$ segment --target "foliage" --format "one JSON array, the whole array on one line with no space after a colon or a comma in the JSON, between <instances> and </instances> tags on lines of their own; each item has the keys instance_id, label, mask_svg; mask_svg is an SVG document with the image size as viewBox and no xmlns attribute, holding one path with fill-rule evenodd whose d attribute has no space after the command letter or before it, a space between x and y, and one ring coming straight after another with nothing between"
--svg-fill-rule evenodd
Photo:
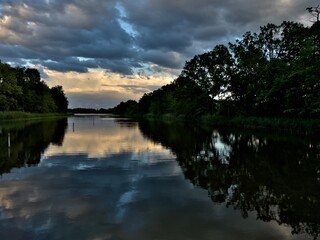
<instances>
[{"instance_id":1,"label":"foliage","mask_svg":"<svg viewBox=\"0 0 320 240\"><path fill-rule=\"evenodd\" d=\"M129 100L126 102L121 102L119 105L112 109L108 111L108 113L112 112L112 113L121 115L126 114L130 115L135 113L137 110L137 102L133 100Z\"/></svg>"},{"instance_id":2,"label":"foliage","mask_svg":"<svg viewBox=\"0 0 320 240\"><path fill-rule=\"evenodd\" d=\"M210 51L196 56L186 63L180 75L172 83L150 93L145 94L138 103L138 108L131 109L131 113L135 110L135 114L157 116L170 114L188 119L196 119L204 115L235 116L258 117L320 119L320 113L320 59L320 23L316 22L310 27L305 27L299 23L285 21L281 25L268 24L260 28L260 33L246 32L242 38L227 46L219 45Z\"/></svg>"},{"instance_id":3,"label":"foliage","mask_svg":"<svg viewBox=\"0 0 320 240\"><path fill-rule=\"evenodd\" d=\"M58 112L67 112L68 101L61 86L57 86L50 89L41 78L39 71L36 69L28 68L12 67L8 64L2 63L0 62L0 111L20 111L41 113Z\"/></svg>"},{"instance_id":4,"label":"foliage","mask_svg":"<svg viewBox=\"0 0 320 240\"><path fill-rule=\"evenodd\" d=\"M68 108L68 101L64 94L62 87L63 86L56 86L52 88L51 87L50 91L55 104L57 108L58 112L66 112Z\"/></svg>"}]
</instances>

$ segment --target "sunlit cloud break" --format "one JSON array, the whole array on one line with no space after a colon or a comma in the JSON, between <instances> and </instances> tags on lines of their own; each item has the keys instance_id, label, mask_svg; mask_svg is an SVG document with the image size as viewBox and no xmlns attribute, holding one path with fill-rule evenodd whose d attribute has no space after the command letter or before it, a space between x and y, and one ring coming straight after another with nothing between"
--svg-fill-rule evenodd
<instances>
[{"instance_id":1,"label":"sunlit cloud break","mask_svg":"<svg viewBox=\"0 0 320 240\"><path fill-rule=\"evenodd\" d=\"M44 71L48 78L48 86L63 85L65 90L69 96L83 96L84 100L87 97L95 99L97 105L91 105L95 103L90 103L91 107L102 108L107 105L106 99L110 98L108 101L113 103L113 105L125 100L132 99L137 100L146 92L150 92L172 81L170 75L159 74L147 77L139 74L129 75L123 75L115 73L106 74L105 71L97 69L90 69L85 73L70 72L67 74L60 72L47 69ZM76 102L75 103L71 97L70 102L71 107L90 107L84 103L91 100L87 99L82 105Z\"/></svg>"}]
</instances>

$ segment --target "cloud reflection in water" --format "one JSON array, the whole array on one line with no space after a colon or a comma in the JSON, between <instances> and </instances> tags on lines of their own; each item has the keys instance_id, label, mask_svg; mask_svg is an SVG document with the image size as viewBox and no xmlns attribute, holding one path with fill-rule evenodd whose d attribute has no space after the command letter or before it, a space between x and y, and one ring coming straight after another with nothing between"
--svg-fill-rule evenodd
<instances>
[{"instance_id":1,"label":"cloud reflection in water","mask_svg":"<svg viewBox=\"0 0 320 240\"><path fill-rule=\"evenodd\" d=\"M21 238L28 239L138 239L215 239L288 239L292 239L289 229L272 223L268 224L257 221L252 214L244 221L239 212L226 208L224 204L214 205L208 197L206 191L195 187L185 178L172 152L159 144L152 142L143 137L136 123L117 123L112 119L106 120L91 117L83 118L69 118L69 126L62 146L51 146L46 150L38 167L16 169L2 176L0 183L0 239L12 238L13 234L10 229L14 228ZM74 132L72 126L75 122Z\"/></svg>"}]
</instances>

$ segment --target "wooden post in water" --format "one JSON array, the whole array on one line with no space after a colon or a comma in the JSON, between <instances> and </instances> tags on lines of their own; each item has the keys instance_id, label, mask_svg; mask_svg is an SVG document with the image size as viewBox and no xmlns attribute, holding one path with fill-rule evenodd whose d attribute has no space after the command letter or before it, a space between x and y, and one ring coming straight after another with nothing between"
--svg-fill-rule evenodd
<instances>
[{"instance_id":1,"label":"wooden post in water","mask_svg":"<svg viewBox=\"0 0 320 240\"><path fill-rule=\"evenodd\" d=\"M8 148L12 147L11 146L10 133L8 133Z\"/></svg>"},{"instance_id":2,"label":"wooden post in water","mask_svg":"<svg viewBox=\"0 0 320 240\"><path fill-rule=\"evenodd\" d=\"M74 121L73 123L73 133L74 131Z\"/></svg>"},{"instance_id":3,"label":"wooden post in water","mask_svg":"<svg viewBox=\"0 0 320 240\"><path fill-rule=\"evenodd\" d=\"M11 156L11 144L10 133L8 133L8 156L9 160Z\"/></svg>"}]
</instances>

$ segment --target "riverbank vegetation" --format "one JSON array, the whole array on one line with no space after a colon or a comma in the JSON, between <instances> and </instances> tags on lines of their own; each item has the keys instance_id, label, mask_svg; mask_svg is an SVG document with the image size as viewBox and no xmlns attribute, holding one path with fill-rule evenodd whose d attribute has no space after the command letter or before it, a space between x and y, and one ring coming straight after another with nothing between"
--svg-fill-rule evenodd
<instances>
[{"instance_id":1,"label":"riverbank vegetation","mask_svg":"<svg viewBox=\"0 0 320 240\"><path fill-rule=\"evenodd\" d=\"M35 113L16 111L2 111L4 112L0 112L0 117L1 127L4 123L2 122L12 122L12 120L18 121L23 120L27 120L29 121L41 119L44 120L44 119L48 119L64 117L72 113Z\"/></svg>"},{"instance_id":2,"label":"riverbank vegetation","mask_svg":"<svg viewBox=\"0 0 320 240\"><path fill-rule=\"evenodd\" d=\"M47 85L41 78L39 71L37 69L17 67L13 67L0 61L0 112L10 112L14 111L17 113L1 113L0 118L9 116L22 116L20 115L28 116L25 112L34 113L60 113L67 112L68 106L68 101L61 86L57 86L50 88Z\"/></svg>"},{"instance_id":3,"label":"riverbank vegetation","mask_svg":"<svg viewBox=\"0 0 320 240\"><path fill-rule=\"evenodd\" d=\"M166 116L170 116L174 118L191 120L210 119L236 118L269 119L320 119L320 22L316 22L310 27L306 27L299 23L286 21L279 25L269 24L260 28L260 32L256 33L246 32L242 38L233 43L215 46L213 50L196 56L186 63L180 75L171 83L145 95L137 102L131 100L121 103L110 111L114 113L135 116L147 116L155 118Z\"/></svg>"}]
</instances>

